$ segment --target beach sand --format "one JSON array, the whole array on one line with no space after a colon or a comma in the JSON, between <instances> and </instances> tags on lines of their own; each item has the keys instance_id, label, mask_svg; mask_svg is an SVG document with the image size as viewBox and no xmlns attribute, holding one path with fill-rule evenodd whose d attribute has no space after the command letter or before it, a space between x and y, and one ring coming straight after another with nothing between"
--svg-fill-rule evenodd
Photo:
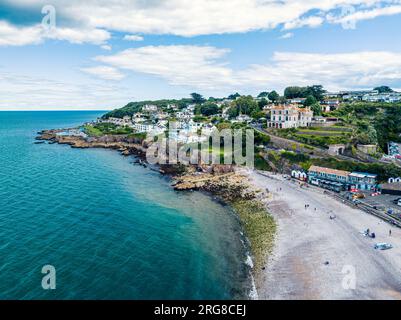
<instances>
[{"instance_id":1,"label":"beach sand","mask_svg":"<svg viewBox=\"0 0 401 320\"><path fill-rule=\"evenodd\" d=\"M278 226L273 253L269 256L266 269L262 272L256 283L259 299L401 299L401 229L396 228L381 220L360 210L352 208L324 194L322 190L314 188L301 188L297 182L289 181L278 175L243 170L253 185L262 189L269 189L271 197L265 199L268 211L274 216ZM373 248L374 244L380 242L389 242L395 247L391 250L379 251ZM366 237L361 233L368 228L377 235L375 240ZM336 214L336 219L330 219L330 215ZM305 210L305 204L310 204L309 208ZM388 236L390 228L393 234Z\"/></svg>"}]
</instances>

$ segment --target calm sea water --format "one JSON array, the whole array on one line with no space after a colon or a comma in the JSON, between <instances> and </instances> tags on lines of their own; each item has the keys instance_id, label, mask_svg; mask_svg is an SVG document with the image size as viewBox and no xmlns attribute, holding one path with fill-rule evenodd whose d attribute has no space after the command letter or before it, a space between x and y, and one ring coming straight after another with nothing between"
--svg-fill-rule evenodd
<instances>
[{"instance_id":1,"label":"calm sea water","mask_svg":"<svg viewBox=\"0 0 401 320\"><path fill-rule=\"evenodd\" d=\"M246 251L241 238L239 224L234 214L230 210L200 193L178 193L172 190L167 179L148 169L132 164L132 158L125 158L110 150L77 150L64 145L33 144L37 131L47 128L71 127L100 116L100 112L0 112L0 299L217 299L246 298L250 291L249 269L245 263ZM48 263L56 268L56 290L43 290L41 284L43 275L40 270Z\"/></svg>"}]
</instances>

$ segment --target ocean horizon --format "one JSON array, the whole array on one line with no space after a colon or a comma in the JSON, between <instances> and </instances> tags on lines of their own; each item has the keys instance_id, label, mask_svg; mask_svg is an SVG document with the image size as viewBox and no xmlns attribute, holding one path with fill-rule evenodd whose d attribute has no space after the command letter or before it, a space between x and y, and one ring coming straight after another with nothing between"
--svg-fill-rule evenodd
<instances>
[{"instance_id":1,"label":"ocean horizon","mask_svg":"<svg viewBox=\"0 0 401 320\"><path fill-rule=\"evenodd\" d=\"M170 181L158 173L133 163L134 158L121 156L117 151L99 149L74 150L67 145L34 144L37 132L44 129L73 127L101 116L104 111L5 111L0 113L0 254L0 299L247 299L252 290L250 267L246 262L249 255L245 239L241 232L241 224L232 209L199 192L176 192L170 186ZM52 265L56 268L57 290L43 290L41 283L43 276L41 270L44 265Z\"/></svg>"}]
</instances>

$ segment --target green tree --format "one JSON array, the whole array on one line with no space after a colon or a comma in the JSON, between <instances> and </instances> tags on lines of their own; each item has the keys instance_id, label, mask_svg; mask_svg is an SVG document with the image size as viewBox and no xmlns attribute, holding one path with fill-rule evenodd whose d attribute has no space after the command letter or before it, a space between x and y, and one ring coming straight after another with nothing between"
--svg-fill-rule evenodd
<instances>
[{"instance_id":1,"label":"green tree","mask_svg":"<svg viewBox=\"0 0 401 320\"><path fill-rule=\"evenodd\" d=\"M273 91L269 93L268 97L270 101L274 102L278 100L280 96L279 95L276 91L273 90Z\"/></svg>"},{"instance_id":2,"label":"green tree","mask_svg":"<svg viewBox=\"0 0 401 320\"><path fill-rule=\"evenodd\" d=\"M229 119L232 119L238 116L239 114L239 110L236 105L232 106L231 106L227 112L227 113L229 117Z\"/></svg>"},{"instance_id":3,"label":"green tree","mask_svg":"<svg viewBox=\"0 0 401 320\"><path fill-rule=\"evenodd\" d=\"M313 105L317 103L317 102L316 98L312 95L309 95L304 102L304 106L308 107Z\"/></svg>"},{"instance_id":4,"label":"green tree","mask_svg":"<svg viewBox=\"0 0 401 320\"><path fill-rule=\"evenodd\" d=\"M242 96L232 103L238 109L238 113L249 115L250 115L255 111L260 111L258 104L253 98L252 96Z\"/></svg>"},{"instance_id":5,"label":"green tree","mask_svg":"<svg viewBox=\"0 0 401 320\"><path fill-rule=\"evenodd\" d=\"M264 91L258 94L260 95L256 96L259 98L267 98L269 94L268 92Z\"/></svg>"},{"instance_id":6,"label":"green tree","mask_svg":"<svg viewBox=\"0 0 401 320\"><path fill-rule=\"evenodd\" d=\"M240 97L241 96L237 91L237 93L229 95L228 98L228 99L233 100L234 100Z\"/></svg>"},{"instance_id":7,"label":"green tree","mask_svg":"<svg viewBox=\"0 0 401 320\"><path fill-rule=\"evenodd\" d=\"M212 102L207 102L203 104L202 105L200 108L200 113L204 116L209 116L214 115L219 113L219 109L218 105Z\"/></svg>"},{"instance_id":8,"label":"green tree","mask_svg":"<svg viewBox=\"0 0 401 320\"><path fill-rule=\"evenodd\" d=\"M308 86L306 89L306 96L311 95L315 97L316 99L316 100L320 101L324 99L324 95L326 91L323 87L322 85L315 85L311 86Z\"/></svg>"},{"instance_id":9,"label":"green tree","mask_svg":"<svg viewBox=\"0 0 401 320\"><path fill-rule=\"evenodd\" d=\"M197 93L191 93L192 101L197 104L203 103L205 100L202 95L201 95Z\"/></svg>"},{"instance_id":10,"label":"green tree","mask_svg":"<svg viewBox=\"0 0 401 320\"><path fill-rule=\"evenodd\" d=\"M266 106L268 105L268 100L267 100L264 98L262 98L262 99L258 101L258 105L260 109L262 109Z\"/></svg>"},{"instance_id":11,"label":"green tree","mask_svg":"<svg viewBox=\"0 0 401 320\"><path fill-rule=\"evenodd\" d=\"M264 112L260 111L255 111L251 113L251 117L256 120L263 118L266 118L266 114Z\"/></svg>"},{"instance_id":12,"label":"green tree","mask_svg":"<svg viewBox=\"0 0 401 320\"><path fill-rule=\"evenodd\" d=\"M379 93L390 93L394 91L388 86L380 86L375 88L374 89L374 90L378 90Z\"/></svg>"},{"instance_id":13,"label":"green tree","mask_svg":"<svg viewBox=\"0 0 401 320\"><path fill-rule=\"evenodd\" d=\"M313 111L314 116L320 116L322 113L322 109L319 103L316 103L310 106L311 111Z\"/></svg>"},{"instance_id":14,"label":"green tree","mask_svg":"<svg viewBox=\"0 0 401 320\"><path fill-rule=\"evenodd\" d=\"M303 98L305 97L306 89L305 87L291 86L292 87L287 87L284 91L284 95L286 99Z\"/></svg>"}]
</instances>

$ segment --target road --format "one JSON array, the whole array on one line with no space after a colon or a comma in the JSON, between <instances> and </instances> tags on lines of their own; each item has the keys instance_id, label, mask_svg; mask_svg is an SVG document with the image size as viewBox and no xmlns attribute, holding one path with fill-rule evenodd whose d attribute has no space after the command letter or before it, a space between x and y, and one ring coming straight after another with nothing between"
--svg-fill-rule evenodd
<instances>
[{"instance_id":1,"label":"road","mask_svg":"<svg viewBox=\"0 0 401 320\"><path fill-rule=\"evenodd\" d=\"M279 175L267 177L255 171L247 171L250 181L257 187L270 190L272 197L266 201L268 209L278 222L278 232L273 254L269 258L268 265L257 285L260 299L401 299L401 229L396 228L381 220L360 210L352 208L318 191L300 187L297 183L288 181ZM390 242L395 248L385 251L377 251L373 247L376 242ZM366 237L361 233L368 228L377 235L375 240ZM305 204L309 204L309 208L305 210ZM334 220L329 217L337 216ZM389 235L390 228L393 233Z\"/></svg>"}]
</instances>

